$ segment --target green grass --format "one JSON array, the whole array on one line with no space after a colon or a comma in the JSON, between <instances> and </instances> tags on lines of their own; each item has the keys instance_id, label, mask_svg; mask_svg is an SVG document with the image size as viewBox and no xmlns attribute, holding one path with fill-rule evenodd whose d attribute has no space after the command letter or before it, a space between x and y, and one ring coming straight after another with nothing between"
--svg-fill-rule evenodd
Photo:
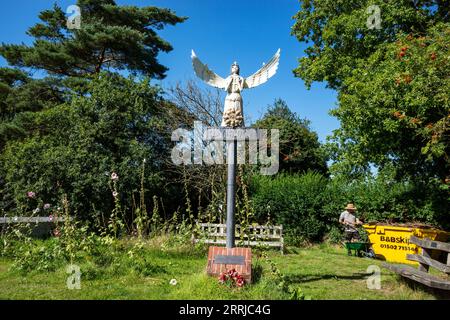
<instances>
[{"instance_id":1,"label":"green grass","mask_svg":"<svg viewBox=\"0 0 450 320\"><path fill-rule=\"evenodd\" d=\"M253 264L262 266L263 272L259 280L243 289L230 289L218 284L217 280L205 275L206 259L206 251L162 250L149 245L144 252L145 258L151 262L151 269L145 275L130 271L122 272L128 267L119 265L100 268L89 260L79 264L82 272L80 290L69 290L66 286L67 275L64 268L51 272L31 272L26 274L11 270L12 261L8 259L0 259L0 299L288 299L289 295L279 287L270 272L267 260L254 256ZM437 297L419 286L411 286L389 271L382 268L380 261L365 258L349 257L343 248L322 245L308 248L292 248L288 254L282 255L273 251L269 252L269 258L276 263L281 272L286 275L291 285L301 288L305 295L315 299L433 299ZM382 274L381 290L368 290L366 283L366 271L368 266L373 264L380 266ZM174 278L178 283L174 286L170 285L169 281Z\"/></svg>"}]
</instances>

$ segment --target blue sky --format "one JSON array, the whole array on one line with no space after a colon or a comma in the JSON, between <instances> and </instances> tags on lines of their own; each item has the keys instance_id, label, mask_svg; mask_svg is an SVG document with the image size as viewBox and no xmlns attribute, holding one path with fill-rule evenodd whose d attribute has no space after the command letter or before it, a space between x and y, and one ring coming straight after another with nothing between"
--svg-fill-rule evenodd
<instances>
[{"instance_id":1,"label":"blue sky","mask_svg":"<svg viewBox=\"0 0 450 320\"><path fill-rule=\"evenodd\" d=\"M299 10L300 4L294 0L229 0L225 1L211 0L116 0L117 4L144 6L149 5L170 8L178 15L190 17L186 22L160 31L160 35L174 46L174 50L167 54L162 53L159 57L161 63L169 68L166 78L158 83L164 88L189 79L195 79L190 60L190 52L193 48L200 59L221 76L227 76L232 62L236 60L240 66L242 76L249 76L270 59L277 49L281 48L280 64L277 74L266 83L256 88L243 92L244 110L251 120L259 118L276 98L283 98L292 110L302 117L311 120L311 128L317 132L322 142L335 129L339 127L339 122L327 112L336 106L336 92L327 88L321 83L314 83L311 89L307 90L302 80L293 76L292 70L297 66L299 57L303 57L306 44L298 42L296 38L290 35L293 22L292 16ZM22 0L8 2L4 1L0 13L0 42L11 43L31 43L31 38L24 34L28 28L38 21L38 13L44 9L50 8L55 2L65 9L72 4L76 4L75 0ZM5 61L0 58L0 66L5 65Z\"/></svg>"}]
</instances>

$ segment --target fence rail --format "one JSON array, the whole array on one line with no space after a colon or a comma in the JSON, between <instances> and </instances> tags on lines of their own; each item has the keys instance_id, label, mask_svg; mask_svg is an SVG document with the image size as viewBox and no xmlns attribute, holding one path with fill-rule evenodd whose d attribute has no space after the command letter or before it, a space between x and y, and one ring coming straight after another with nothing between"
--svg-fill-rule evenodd
<instances>
[{"instance_id":1,"label":"fence rail","mask_svg":"<svg viewBox=\"0 0 450 320\"><path fill-rule=\"evenodd\" d=\"M61 222L65 221L65 217L0 217L0 224L15 223L46 223L57 222L61 221Z\"/></svg>"},{"instance_id":2,"label":"fence rail","mask_svg":"<svg viewBox=\"0 0 450 320\"><path fill-rule=\"evenodd\" d=\"M406 259L413 261L419 262L419 265L417 269L410 266L395 264L391 264L385 263L383 266L405 277L431 287L446 290L450 290L450 281L440 277L429 274L429 267L432 267L446 274L450 274L450 243L446 243L427 239L421 239L411 235L409 242L418 246L421 248L421 254L408 254ZM431 258L432 254L436 250L447 256L446 264Z\"/></svg>"},{"instance_id":3,"label":"fence rail","mask_svg":"<svg viewBox=\"0 0 450 320\"><path fill-rule=\"evenodd\" d=\"M250 225L245 228L239 225L236 225L235 234L236 239L242 238L236 241L241 245L248 246L264 246L280 248L280 249L283 254L284 247L283 230L283 226L272 226ZM219 244L221 245L226 244L226 224L208 223L199 223L197 224L200 228L200 233L194 240L198 242L209 244Z\"/></svg>"}]
</instances>

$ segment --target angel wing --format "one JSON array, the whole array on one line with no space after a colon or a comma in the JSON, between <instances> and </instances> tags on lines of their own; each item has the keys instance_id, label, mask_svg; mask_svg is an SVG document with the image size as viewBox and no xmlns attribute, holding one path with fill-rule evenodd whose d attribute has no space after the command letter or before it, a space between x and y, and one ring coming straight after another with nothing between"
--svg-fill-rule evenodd
<instances>
[{"instance_id":1,"label":"angel wing","mask_svg":"<svg viewBox=\"0 0 450 320\"><path fill-rule=\"evenodd\" d=\"M274 56L270 59L270 61L266 64L254 74L246 78L245 79L244 87L247 88L252 88L264 83L271 77L275 74L278 68L280 55L280 49L278 49Z\"/></svg>"},{"instance_id":2,"label":"angel wing","mask_svg":"<svg viewBox=\"0 0 450 320\"><path fill-rule=\"evenodd\" d=\"M226 88L226 80L219 76L215 73L209 69L207 65L202 63L197 57L194 51L192 49L191 56L194 70L197 76L207 83L208 84L214 87L216 87L222 89Z\"/></svg>"}]
</instances>

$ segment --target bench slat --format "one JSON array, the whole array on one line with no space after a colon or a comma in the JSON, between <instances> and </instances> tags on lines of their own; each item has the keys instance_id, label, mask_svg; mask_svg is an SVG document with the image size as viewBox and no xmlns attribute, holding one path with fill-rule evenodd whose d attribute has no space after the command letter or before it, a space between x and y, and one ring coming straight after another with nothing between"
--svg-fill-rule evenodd
<instances>
[{"instance_id":1,"label":"bench slat","mask_svg":"<svg viewBox=\"0 0 450 320\"><path fill-rule=\"evenodd\" d=\"M52 217L54 218L46 217L0 217L0 224L13 223L35 223L50 222L54 222L61 221L61 222L65 221L65 217Z\"/></svg>"},{"instance_id":2,"label":"bench slat","mask_svg":"<svg viewBox=\"0 0 450 320\"><path fill-rule=\"evenodd\" d=\"M236 225L236 243L251 246L261 246L276 247L280 248L283 254L284 248L283 230L282 226L258 226L251 225L244 228L240 225ZM226 225L218 223L196 223L200 228L203 238L193 240L197 243L201 242L207 244L226 244L226 233ZM240 239L242 235L245 239Z\"/></svg>"},{"instance_id":3,"label":"bench slat","mask_svg":"<svg viewBox=\"0 0 450 320\"><path fill-rule=\"evenodd\" d=\"M274 235L256 234L243 234L243 237L248 238L268 239L278 239L282 238L278 235ZM210 237L226 237L226 233L207 233L207 236ZM238 231L235 236L236 238L240 237L240 233Z\"/></svg>"},{"instance_id":4,"label":"bench slat","mask_svg":"<svg viewBox=\"0 0 450 320\"><path fill-rule=\"evenodd\" d=\"M409 242L410 240L410 243L414 244L423 248L430 249L435 249L450 252L450 243L446 243L438 241L435 241L427 239L421 239L415 236L411 236Z\"/></svg>"},{"instance_id":5,"label":"bench slat","mask_svg":"<svg viewBox=\"0 0 450 320\"><path fill-rule=\"evenodd\" d=\"M393 264L383 263L383 267L384 267L402 276L413 280L423 284L430 287L446 290L450 290L450 281L431 275L426 272L421 271L413 267L399 264Z\"/></svg>"},{"instance_id":6,"label":"bench slat","mask_svg":"<svg viewBox=\"0 0 450 320\"><path fill-rule=\"evenodd\" d=\"M278 230L282 230L282 226L255 226L251 225L247 228L251 230L255 229L257 230L261 229L265 229L274 230L272 229ZM225 224L209 223L199 223L198 225L203 228L206 227L223 227L227 226ZM240 226L238 224L236 227L240 228Z\"/></svg>"},{"instance_id":7,"label":"bench slat","mask_svg":"<svg viewBox=\"0 0 450 320\"><path fill-rule=\"evenodd\" d=\"M450 274L450 266L447 266L447 265L428 257L422 256L424 255L411 254L407 254L407 259L413 261L414 261L431 266L445 273Z\"/></svg>"},{"instance_id":8,"label":"bench slat","mask_svg":"<svg viewBox=\"0 0 450 320\"><path fill-rule=\"evenodd\" d=\"M236 242L238 243L242 243L244 245L256 246L258 245L263 246L278 247L282 246L282 242L267 242L247 241L241 241L237 240ZM197 243L202 242L200 243L211 244L226 244L226 240L220 239L216 240L210 239L195 239L196 244Z\"/></svg>"}]
</instances>

